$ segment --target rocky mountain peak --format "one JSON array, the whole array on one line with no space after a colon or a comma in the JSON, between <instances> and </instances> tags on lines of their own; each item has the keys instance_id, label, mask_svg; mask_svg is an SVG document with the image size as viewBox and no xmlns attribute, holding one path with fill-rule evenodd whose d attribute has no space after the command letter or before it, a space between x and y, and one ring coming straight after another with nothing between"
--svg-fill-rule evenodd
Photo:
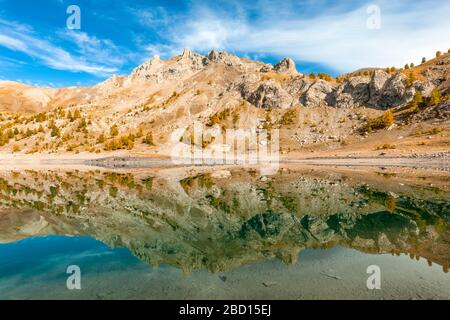
<instances>
[{"instance_id":1,"label":"rocky mountain peak","mask_svg":"<svg viewBox=\"0 0 450 320\"><path fill-rule=\"evenodd\" d=\"M192 56L192 52L187 48L184 48L182 55L182 58L190 58Z\"/></svg>"},{"instance_id":2,"label":"rocky mountain peak","mask_svg":"<svg viewBox=\"0 0 450 320\"><path fill-rule=\"evenodd\" d=\"M154 81L158 83L168 80L173 80L182 78L191 74L196 71L201 70L204 66L203 60L204 56L192 52L188 49L184 49L182 54L171 59L167 60L162 60L157 56L138 67L131 74L130 78L134 80L142 80L142 79Z\"/></svg>"},{"instance_id":3,"label":"rocky mountain peak","mask_svg":"<svg viewBox=\"0 0 450 320\"><path fill-rule=\"evenodd\" d=\"M240 58L225 51L218 51L212 50L206 57L204 60L204 64L207 65L211 63L211 62L216 63L222 63L228 66L242 66L242 62Z\"/></svg>"},{"instance_id":4,"label":"rocky mountain peak","mask_svg":"<svg viewBox=\"0 0 450 320\"><path fill-rule=\"evenodd\" d=\"M282 73L297 73L296 66L295 62L291 59L289 58L285 58L282 60L274 66L275 71Z\"/></svg>"}]
</instances>

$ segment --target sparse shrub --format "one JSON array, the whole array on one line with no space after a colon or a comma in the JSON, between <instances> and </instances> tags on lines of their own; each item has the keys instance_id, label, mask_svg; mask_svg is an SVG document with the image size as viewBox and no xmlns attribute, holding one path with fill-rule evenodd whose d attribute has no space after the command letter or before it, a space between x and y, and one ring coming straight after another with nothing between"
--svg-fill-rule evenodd
<instances>
[{"instance_id":1,"label":"sparse shrub","mask_svg":"<svg viewBox=\"0 0 450 320\"><path fill-rule=\"evenodd\" d=\"M76 146L72 144L70 145L68 145L66 149L67 152L73 152L75 150Z\"/></svg>"},{"instance_id":2,"label":"sparse shrub","mask_svg":"<svg viewBox=\"0 0 450 320\"><path fill-rule=\"evenodd\" d=\"M145 144L146 144L150 146L154 146L153 137L153 135L151 131L147 133L144 138L142 142Z\"/></svg>"},{"instance_id":3,"label":"sparse shrub","mask_svg":"<svg viewBox=\"0 0 450 320\"><path fill-rule=\"evenodd\" d=\"M438 58L442 55L441 51L437 51L436 54L436 58Z\"/></svg>"},{"instance_id":4,"label":"sparse shrub","mask_svg":"<svg viewBox=\"0 0 450 320\"><path fill-rule=\"evenodd\" d=\"M133 135L128 135L121 138L121 142L124 149L125 148L129 150L132 150L134 147L134 139L135 139Z\"/></svg>"},{"instance_id":5,"label":"sparse shrub","mask_svg":"<svg viewBox=\"0 0 450 320\"><path fill-rule=\"evenodd\" d=\"M443 128L441 127L434 127L434 128L430 130L425 132L425 134L430 135L435 135L440 133L443 132Z\"/></svg>"},{"instance_id":6,"label":"sparse shrub","mask_svg":"<svg viewBox=\"0 0 450 320\"><path fill-rule=\"evenodd\" d=\"M327 81L332 81L332 77L329 75L325 73L318 73L319 80L320 79Z\"/></svg>"},{"instance_id":7,"label":"sparse shrub","mask_svg":"<svg viewBox=\"0 0 450 320\"><path fill-rule=\"evenodd\" d=\"M273 72L269 72L267 73L263 73L265 74L261 75L261 80L263 81L274 80L278 82L283 82L291 77L287 74L281 74Z\"/></svg>"},{"instance_id":8,"label":"sparse shrub","mask_svg":"<svg viewBox=\"0 0 450 320\"><path fill-rule=\"evenodd\" d=\"M71 120L69 121L72 122L76 119L73 117L73 116L72 112L69 110L69 112L67 114L67 119Z\"/></svg>"},{"instance_id":9,"label":"sparse shrub","mask_svg":"<svg viewBox=\"0 0 450 320\"><path fill-rule=\"evenodd\" d=\"M154 178L152 177L147 177L149 178L142 179L142 183L144 184L147 189L148 190L152 191L153 182Z\"/></svg>"},{"instance_id":10,"label":"sparse shrub","mask_svg":"<svg viewBox=\"0 0 450 320\"><path fill-rule=\"evenodd\" d=\"M51 137L60 137L60 129L55 125L54 124L51 128Z\"/></svg>"},{"instance_id":11,"label":"sparse shrub","mask_svg":"<svg viewBox=\"0 0 450 320\"><path fill-rule=\"evenodd\" d=\"M391 126L394 122L394 116L391 110L386 110L382 118L382 123L383 123L385 127L387 127Z\"/></svg>"},{"instance_id":12,"label":"sparse shrub","mask_svg":"<svg viewBox=\"0 0 450 320\"><path fill-rule=\"evenodd\" d=\"M284 113L280 121L280 124L283 125L291 125L293 124L296 117L297 117L297 113L296 109L290 109Z\"/></svg>"},{"instance_id":13,"label":"sparse shrub","mask_svg":"<svg viewBox=\"0 0 450 320\"><path fill-rule=\"evenodd\" d=\"M87 123L85 119L86 118L82 118L79 122L78 127L78 129L83 129L87 127Z\"/></svg>"},{"instance_id":14,"label":"sparse shrub","mask_svg":"<svg viewBox=\"0 0 450 320\"><path fill-rule=\"evenodd\" d=\"M236 125L240 118L240 116L238 112L236 110L233 114L233 118L232 120L234 125Z\"/></svg>"},{"instance_id":15,"label":"sparse shrub","mask_svg":"<svg viewBox=\"0 0 450 320\"><path fill-rule=\"evenodd\" d=\"M439 90L435 88L435 89L432 90L430 98L428 105L431 106L433 106L439 104L441 102L441 98L442 98L441 94Z\"/></svg>"},{"instance_id":16,"label":"sparse shrub","mask_svg":"<svg viewBox=\"0 0 450 320\"><path fill-rule=\"evenodd\" d=\"M385 206L387 210L391 213L394 213L396 209L397 203L396 205L397 200L396 199L393 195L389 194L386 197L385 202Z\"/></svg>"},{"instance_id":17,"label":"sparse shrub","mask_svg":"<svg viewBox=\"0 0 450 320\"><path fill-rule=\"evenodd\" d=\"M110 129L110 135L113 137L117 136L119 134L119 130L117 125L113 125Z\"/></svg>"},{"instance_id":18,"label":"sparse shrub","mask_svg":"<svg viewBox=\"0 0 450 320\"><path fill-rule=\"evenodd\" d=\"M36 122L43 122L47 120L47 117L45 113L39 113L35 118Z\"/></svg>"},{"instance_id":19,"label":"sparse shrub","mask_svg":"<svg viewBox=\"0 0 450 320\"><path fill-rule=\"evenodd\" d=\"M97 140L97 143L100 144L104 143L106 141L106 137L104 133L103 133L101 134L100 134Z\"/></svg>"},{"instance_id":20,"label":"sparse shrub","mask_svg":"<svg viewBox=\"0 0 450 320\"><path fill-rule=\"evenodd\" d=\"M143 135L143 131L142 127L140 127L137 132L136 134L136 138L138 138L138 139L143 137L144 133Z\"/></svg>"},{"instance_id":21,"label":"sparse shrub","mask_svg":"<svg viewBox=\"0 0 450 320\"><path fill-rule=\"evenodd\" d=\"M423 57L422 60L422 64L426 63L426 61L427 61L425 57Z\"/></svg>"},{"instance_id":22,"label":"sparse shrub","mask_svg":"<svg viewBox=\"0 0 450 320\"><path fill-rule=\"evenodd\" d=\"M409 105L409 108L410 112L415 113L419 112L423 105L423 99L422 95L418 90L414 95L413 99L412 100Z\"/></svg>"},{"instance_id":23,"label":"sparse shrub","mask_svg":"<svg viewBox=\"0 0 450 320\"><path fill-rule=\"evenodd\" d=\"M118 189L116 187L112 186L113 187L110 187L109 191L109 195L114 198L116 198L118 193Z\"/></svg>"},{"instance_id":24,"label":"sparse shrub","mask_svg":"<svg viewBox=\"0 0 450 320\"><path fill-rule=\"evenodd\" d=\"M447 93L443 98L442 96L442 101L445 101L450 100L450 93Z\"/></svg>"},{"instance_id":25,"label":"sparse shrub","mask_svg":"<svg viewBox=\"0 0 450 320\"><path fill-rule=\"evenodd\" d=\"M361 129L361 132L365 133L366 132L371 132L375 130L387 128L393 124L395 119L393 114L391 110L387 110L383 115L383 116L373 119L368 119Z\"/></svg>"},{"instance_id":26,"label":"sparse shrub","mask_svg":"<svg viewBox=\"0 0 450 320\"><path fill-rule=\"evenodd\" d=\"M1 132L0 133L0 146L3 146L9 143L9 138L7 133Z\"/></svg>"},{"instance_id":27,"label":"sparse shrub","mask_svg":"<svg viewBox=\"0 0 450 320\"><path fill-rule=\"evenodd\" d=\"M76 109L73 116L74 119L77 119L81 118L81 111L78 109Z\"/></svg>"},{"instance_id":28,"label":"sparse shrub","mask_svg":"<svg viewBox=\"0 0 450 320\"><path fill-rule=\"evenodd\" d=\"M407 79L406 82L407 87L411 87L416 79L413 71L410 71Z\"/></svg>"},{"instance_id":29,"label":"sparse shrub","mask_svg":"<svg viewBox=\"0 0 450 320\"><path fill-rule=\"evenodd\" d=\"M113 151L122 149L126 149L130 150L134 148L135 135L130 134L121 137L117 139L113 139L104 145L104 150L107 151Z\"/></svg>"},{"instance_id":30,"label":"sparse shrub","mask_svg":"<svg viewBox=\"0 0 450 320\"><path fill-rule=\"evenodd\" d=\"M13 145L12 150L13 153L20 152L21 150L20 146L16 145Z\"/></svg>"},{"instance_id":31,"label":"sparse shrub","mask_svg":"<svg viewBox=\"0 0 450 320\"><path fill-rule=\"evenodd\" d=\"M384 144L382 145L377 147L376 150L382 150L395 149L397 148L393 145L389 144Z\"/></svg>"},{"instance_id":32,"label":"sparse shrub","mask_svg":"<svg viewBox=\"0 0 450 320\"><path fill-rule=\"evenodd\" d=\"M70 140L71 140L71 135L69 133L65 133L62 138L62 142L66 142Z\"/></svg>"},{"instance_id":33,"label":"sparse shrub","mask_svg":"<svg viewBox=\"0 0 450 320\"><path fill-rule=\"evenodd\" d=\"M25 138L28 138L34 135L35 134L34 130L32 130L29 128L28 127L25 133Z\"/></svg>"},{"instance_id":34,"label":"sparse shrub","mask_svg":"<svg viewBox=\"0 0 450 320\"><path fill-rule=\"evenodd\" d=\"M210 127L220 123L228 118L231 114L230 109L228 108L219 113L217 113L210 117L210 118L207 124L205 125L210 126Z\"/></svg>"}]
</instances>

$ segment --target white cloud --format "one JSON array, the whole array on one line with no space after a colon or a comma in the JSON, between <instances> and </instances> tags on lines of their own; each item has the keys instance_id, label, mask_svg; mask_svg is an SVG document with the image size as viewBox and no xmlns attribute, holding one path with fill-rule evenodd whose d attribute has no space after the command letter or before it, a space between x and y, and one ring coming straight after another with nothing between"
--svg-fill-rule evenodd
<instances>
[{"instance_id":1,"label":"white cloud","mask_svg":"<svg viewBox=\"0 0 450 320\"><path fill-rule=\"evenodd\" d=\"M439 1L397 2L382 0L377 2L381 9L381 30L369 30L366 23L369 16L366 10L369 3L355 7L350 5L348 8L328 6L324 11L309 15L304 14L292 3L282 14L277 8L277 4L272 2L263 2L252 7L252 17L245 7L238 7L233 13L216 7L212 9L196 4L183 19L177 19L171 27L163 31L168 42L164 45L150 45L151 50L156 48L171 55L185 47L198 51L208 51L212 49L222 49L247 54L266 54L280 56L289 56L297 60L313 62L329 66L338 71L344 72L367 66L402 66L406 63L419 62L423 56L432 57L437 50L447 50L450 31L450 3ZM255 12L264 12L269 14L253 16Z\"/></svg>"},{"instance_id":2,"label":"white cloud","mask_svg":"<svg viewBox=\"0 0 450 320\"><path fill-rule=\"evenodd\" d=\"M8 36L6 35L0 34L0 44L12 50L14 50L23 51L27 49L26 45L23 42L16 39Z\"/></svg>"},{"instance_id":3,"label":"white cloud","mask_svg":"<svg viewBox=\"0 0 450 320\"><path fill-rule=\"evenodd\" d=\"M105 56L100 55L98 51L91 51L97 55L74 56L66 50L51 43L50 41L41 39L34 34L30 27L13 22L0 19L0 45L12 50L21 52L40 61L44 64L52 68L59 70L64 70L74 72L83 72L102 77L110 75L118 71L117 67L113 64L118 61L102 60L98 59L105 59Z\"/></svg>"},{"instance_id":4,"label":"white cloud","mask_svg":"<svg viewBox=\"0 0 450 320\"><path fill-rule=\"evenodd\" d=\"M180 53L177 48L171 45L153 44L151 44L144 47L144 50L149 54L147 55L151 57L158 56L173 56Z\"/></svg>"}]
</instances>

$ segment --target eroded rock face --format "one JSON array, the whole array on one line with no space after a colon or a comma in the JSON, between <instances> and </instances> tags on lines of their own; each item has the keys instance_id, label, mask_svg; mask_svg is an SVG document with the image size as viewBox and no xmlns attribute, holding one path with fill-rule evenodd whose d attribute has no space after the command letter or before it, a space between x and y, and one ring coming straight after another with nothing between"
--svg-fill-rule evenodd
<instances>
[{"instance_id":1,"label":"eroded rock face","mask_svg":"<svg viewBox=\"0 0 450 320\"><path fill-rule=\"evenodd\" d=\"M398 73L385 81L383 86L379 91L374 88L371 92L371 98L369 102L370 106L375 106L379 108L385 109L397 106L405 102L409 99L412 98L411 94L406 94L408 93L405 82L405 75Z\"/></svg>"},{"instance_id":2,"label":"eroded rock face","mask_svg":"<svg viewBox=\"0 0 450 320\"><path fill-rule=\"evenodd\" d=\"M415 81L413 84L415 90L421 92L422 96L425 97L430 97L431 93L435 87L431 81L427 80L425 81Z\"/></svg>"},{"instance_id":3,"label":"eroded rock face","mask_svg":"<svg viewBox=\"0 0 450 320\"><path fill-rule=\"evenodd\" d=\"M204 57L201 55L193 53L185 48L181 56L175 57L175 61L164 61L159 58L159 56L155 56L154 58L138 67L131 73L131 79L136 80L145 80L152 81L156 83L161 83L170 80L177 80L190 75L197 71L201 70L204 66L203 61Z\"/></svg>"},{"instance_id":4,"label":"eroded rock face","mask_svg":"<svg viewBox=\"0 0 450 320\"><path fill-rule=\"evenodd\" d=\"M383 93L383 89L387 81L390 77L390 75L384 71L380 70L376 70L369 84L369 88L370 102L373 106L375 104L380 100Z\"/></svg>"},{"instance_id":5,"label":"eroded rock face","mask_svg":"<svg viewBox=\"0 0 450 320\"><path fill-rule=\"evenodd\" d=\"M370 93L368 79L367 77L354 77L339 86L333 93L332 97L331 104L337 107L347 108L357 106L361 106L367 103L370 97Z\"/></svg>"},{"instance_id":6,"label":"eroded rock face","mask_svg":"<svg viewBox=\"0 0 450 320\"><path fill-rule=\"evenodd\" d=\"M254 92L250 92L248 87L244 85L242 88L241 93L244 98L245 99L257 107L266 109L281 108L290 108L293 104L293 100L291 96L283 89L279 83L273 80L263 82Z\"/></svg>"},{"instance_id":7,"label":"eroded rock face","mask_svg":"<svg viewBox=\"0 0 450 320\"><path fill-rule=\"evenodd\" d=\"M265 73L273 71L274 68L273 65L269 64L266 64L262 66L260 70L260 72Z\"/></svg>"},{"instance_id":8,"label":"eroded rock face","mask_svg":"<svg viewBox=\"0 0 450 320\"><path fill-rule=\"evenodd\" d=\"M418 122L422 121L433 120L431 119L437 120L441 120L450 119L450 100L448 100L441 103L431 107L418 114L414 115L413 119Z\"/></svg>"},{"instance_id":9,"label":"eroded rock face","mask_svg":"<svg viewBox=\"0 0 450 320\"><path fill-rule=\"evenodd\" d=\"M306 93L301 96L300 101L304 106L309 107L327 106L332 104L332 98L333 88L332 84L326 81L322 80L317 80L307 89Z\"/></svg>"},{"instance_id":10,"label":"eroded rock face","mask_svg":"<svg viewBox=\"0 0 450 320\"><path fill-rule=\"evenodd\" d=\"M450 80L449 78L450 74L449 70L450 66L450 54L445 54L436 61L433 65L429 66L424 73L425 78L426 77L427 81L431 82L433 86L437 87L441 90L443 90L448 94L450 91Z\"/></svg>"},{"instance_id":11,"label":"eroded rock face","mask_svg":"<svg viewBox=\"0 0 450 320\"><path fill-rule=\"evenodd\" d=\"M406 85L406 79L404 75L400 73L394 75L390 75L382 70L376 70L372 77L352 77L348 79L334 90L328 103L329 105L346 108L358 106L366 106L375 108L384 109L395 107L408 102L412 99L416 90L423 92L425 97L432 91L432 86L420 83L415 83L413 87L408 88Z\"/></svg>"}]
</instances>

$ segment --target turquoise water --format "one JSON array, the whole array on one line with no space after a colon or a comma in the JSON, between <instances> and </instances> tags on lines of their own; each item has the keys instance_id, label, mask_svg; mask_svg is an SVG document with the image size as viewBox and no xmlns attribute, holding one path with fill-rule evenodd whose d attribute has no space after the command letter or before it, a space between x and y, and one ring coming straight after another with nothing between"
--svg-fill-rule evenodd
<instances>
[{"instance_id":1,"label":"turquoise water","mask_svg":"<svg viewBox=\"0 0 450 320\"><path fill-rule=\"evenodd\" d=\"M84 237L46 236L48 237L34 237L7 244L0 245L0 279L6 279L13 276L20 275L20 281L28 283L38 275L44 275L50 280L64 280L67 278L66 267L60 270L53 268L55 263L61 266L68 265L80 265L84 266L83 273L89 273L98 272L100 265L104 271L106 266L125 269L129 266L135 264L140 264L140 261L136 258L125 248L121 248L111 249L106 245L92 238Z\"/></svg>"},{"instance_id":2,"label":"turquoise water","mask_svg":"<svg viewBox=\"0 0 450 320\"><path fill-rule=\"evenodd\" d=\"M132 255L128 250L123 248L111 249L100 242L86 237L73 237L51 236L42 238L32 238L0 246L0 299L420 299L425 298L448 299L448 276L437 266L430 267L423 259L417 260L406 256L376 255L369 255L339 246L328 249L306 249L299 256L300 262L290 265L286 265L277 259L241 266L229 272L215 274L202 270L195 271L188 275L184 274L178 269L165 265L156 268L149 266ZM381 290L367 290L366 285L367 276L366 266L377 264L384 271ZM69 290L66 285L66 281L69 276L66 272L67 266L75 264L81 268L81 290Z\"/></svg>"}]
</instances>

